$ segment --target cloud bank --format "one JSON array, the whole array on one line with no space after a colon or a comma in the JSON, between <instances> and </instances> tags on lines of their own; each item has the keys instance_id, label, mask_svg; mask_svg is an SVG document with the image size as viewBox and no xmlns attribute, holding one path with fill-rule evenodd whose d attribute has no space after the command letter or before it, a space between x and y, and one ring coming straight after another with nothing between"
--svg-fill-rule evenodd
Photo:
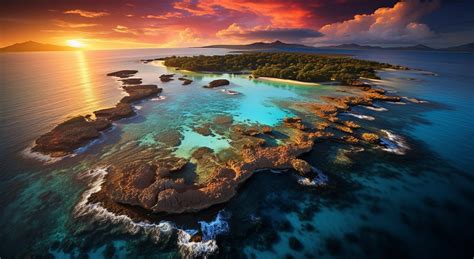
<instances>
[{"instance_id":1,"label":"cloud bank","mask_svg":"<svg viewBox=\"0 0 474 259\"><path fill-rule=\"evenodd\" d=\"M441 1L437 0L432 1L410 0L397 2L393 7L388 7L380 8L371 14L363 15L355 15L352 19L323 26L319 31L325 35L319 42L348 43L346 42L383 44L396 43L411 43L420 41L434 36L435 34L427 25L419 22L422 17L432 12L439 7Z\"/></svg>"},{"instance_id":2,"label":"cloud bank","mask_svg":"<svg viewBox=\"0 0 474 259\"><path fill-rule=\"evenodd\" d=\"M256 40L275 40L296 41L300 41L301 39L321 37L323 35L319 32L314 30L302 28L274 28L270 26L263 27L259 26L255 27L251 29L246 28L235 23L233 23L227 28L216 33L216 36L223 39L227 39L229 38L233 39Z\"/></svg>"},{"instance_id":3,"label":"cloud bank","mask_svg":"<svg viewBox=\"0 0 474 259\"><path fill-rule=\"evenodd\" d=\"M70 10L64 11L64 14L77 14L83 17L90 18L94 18L104 16L106 16L110 14L107 12L100 12L86 11L79 9L73 9L75 10Z\"/></svg>"}]
</instances>

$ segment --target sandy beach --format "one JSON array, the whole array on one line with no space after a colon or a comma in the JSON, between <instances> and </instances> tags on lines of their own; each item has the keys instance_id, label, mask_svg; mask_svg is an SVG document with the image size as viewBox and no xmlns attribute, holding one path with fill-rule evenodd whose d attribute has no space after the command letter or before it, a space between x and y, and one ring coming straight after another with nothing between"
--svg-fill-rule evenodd
<instances>
[{"instance_id":1,"label":"sandy beach","mask_svg":"<svg viewBox=\"0 0 474 259\"><path fill-rule=\"evenodd\" d=\"M311 86L320 85L322 84L319 83L306 82L300 81L287 79L283 79L270 77L259 77L254 80L269 81L276 82L294 84Z\"/></svg>"}]
</instances>

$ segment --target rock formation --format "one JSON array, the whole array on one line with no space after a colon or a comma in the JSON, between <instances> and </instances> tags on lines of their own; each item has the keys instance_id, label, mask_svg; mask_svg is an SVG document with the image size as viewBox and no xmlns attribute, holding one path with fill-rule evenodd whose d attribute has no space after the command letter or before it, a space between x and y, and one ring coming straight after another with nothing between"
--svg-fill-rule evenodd
<instances>
[{"instance_id":1,"label":"rock formation","mask_svg":"<svg viewBox=\"0 0 474 259\"><path fill-rule=\"evenodd\" d=\"M228 85L231 83L228 80L224 79L219 79L211 81L208 85L204 86L204 88L212 88Z\"/></svg>"}]
</instances>

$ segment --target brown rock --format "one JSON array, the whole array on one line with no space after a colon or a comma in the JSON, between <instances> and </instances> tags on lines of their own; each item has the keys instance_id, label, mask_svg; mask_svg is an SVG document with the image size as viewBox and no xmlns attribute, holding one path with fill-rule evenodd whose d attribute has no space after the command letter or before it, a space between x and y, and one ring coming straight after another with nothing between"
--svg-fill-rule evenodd
<instances>
[{"instance_id":1,"label":"brown rock","mask_svg":"<svg viewBox=\"0 0 474 259\"><path fill-rule=\"evenodd\" d=\"M228 115L219 115L215 116L213 121L215 124L224 125L231 124L233 123L233 119L232 116Z\"/></svg>"},{"instance_id":2,"label":"brown rock","mask_svg":"<svg viewBox=\"0 0 474 259\"><path fill-rule=\"evenodd\" d=\"M194 81L183 77L181 77L177 79L183 81L182 85L188 85L192 83Z\"/></svg>"},{"instance_id":3,"label":"brown rock","mask_svg":"<svg viewBox=\"0 0 474 259\"><path fill-rule=\"evenodd\" d=\"M378 135L373 133L363 133L361 137L362 137L362 139L370 143L378 143L380 140Z\"/></svg>"},{"instance_id":4,"label":"brown rock","mask_svg":"<svg viewBox=\"0 0 474 259\"><path fill-rule=\"evenodd\" d=\"M100 131L105 129L111 126L111 121L100 119L94 121L86 120L83 116L79 116L70 119L58 125L51 131L41 136L35 141L35 145L32 149L32 151L39 152L55 156L63 156L71 153L78 148L99 137L100 135Z\"/></svg>"},{"instance_id":5,"label":"brown rock","mask_svg":"<svg viewBox=\"0 0 474 259\"><path fill-rule=\"evenodd\" d=\"M180 145L183 137L181 133L179 131L175 130L170 130L158 134L155 138L158 141L168 146L175 147Z\"/></svg>"},{"instance_id":6,"label":"brown rock","mask_svg":"<svg viewBox=\"0 0 474 259\"><path fill-rule=\"evenodd\" d=\"M162 82L168 82L174 79L172 77L175 75L173 74L161 74L163 75L159 75L161 76L159 77Z\"/></svg>"},{"instance_id":7,"label":"brown rock","mask_svg":"<svg viewBox=\"0 0 474 259\"><path fill-rule=\"evenodd\" d=\"M101 118L113 121L128 117L135 115L135 113L130 104L126 103L118 103L115 107L96 111L94 113L97 118Z\"/></svg>"},{"instance_id":8,"label":"brown rock","mask_svg":"<svg viewBox=\"0 0 474 259\"><path fill-rule=\"evenodd\" d=\"M343 140L346 142L350 144L357 144L359 141L360 140L353 136L345 136L344 135Z\"/></svg>"},{"instance_id":9,"label":"brown rock","mask_svg":"<svg viewBox=\"0 0 474 259\"><path fill-rule=\"evenodd\" d=\"M140 78L130 78L126 79L122 79L118 81L120 81L124 84L122 85L140 85L142 83L142 79Z\"/></svg>"},{"instance_id":10,"label":"brown rock","mask_svg":"<svg viewBox=\"0 0 474 259\"><path fill-rule=\"evenodd\" d=\"M126 96L121 99L120 102L125 103L129 103L146 98L154 96L162 91L162 88L159 88L155 85L139 85L135 86L124 86L124 90L130 95Z\"/></svg>"},{"instance_id":11,"label":"brown rock","mask_svg":"<svg viewBox=\"0 0 474 259\"><path fill-rule=\"evenodd\" d=\"M136 70L121 70L119 71L118 71L107 74L107 76L110 76L122 78L128 78L139 72Z\"/></svg>"},{"instance_id":12,"label":"brown rock","mask_svg":"<svg viewBox=\"0 0 474 259\"><path fill-rule=\"evenodd\" d=\"M206 125L195 127L192 129L196 132L204 136L208 136L212 135L212 132L209 125L206 124Z\"/></svg>"},{"instance_id":13,"label":"brown rock","mask_svg":"<svg viewBox=\"0 0 474 259\"><path fill-rule=\"evenodd\" d=\"M202 159L205 155L209 155L214 153L213 149L206 147L199 147L199 148L195 150L192 154L192 156L193 158L198 160Z\"/></svg>"},{"instance_id":14,"label":"brown rock","mask_svg":"<svg viewBox=\"0 0 474 259\"><path fill-rule=\"evenodd\" d=\"M210 82L207 86L204 86L204 88L212 88L228 85L231 83L227 80L225 79L216 79L218 80L214 80Z\"/></svg>"},{"instance_id":15,"label":"brown rock","mask_svg":"<svg viewBox=\"0 0 474 259\"><path fill-rule=\"evenodd\" d=\"M289 126L296 129L303 130L307 129L307 128L303 123L301 118L297 117L290 118L288 117L286 118L284 118L283 122Z\"/></svg>"},{"instance_id":16,"label":"brown rock","mask_svg":"<svg viewBox=\"0 0 474 259\"><path fill-rule=\"evenodd\" d=\"M311 174L312 169L311 165L310 165L305 161L301 159L294 159L290 161L293 168L294 169L301 175L304 176L308 176L310 172Z\"/></svg>"}]
</instances>

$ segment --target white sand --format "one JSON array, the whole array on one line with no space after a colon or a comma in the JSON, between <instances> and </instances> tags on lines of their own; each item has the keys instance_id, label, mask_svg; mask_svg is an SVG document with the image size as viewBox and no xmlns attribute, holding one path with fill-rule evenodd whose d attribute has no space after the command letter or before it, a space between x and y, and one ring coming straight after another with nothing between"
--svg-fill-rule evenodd
<instances>
[{"instance_id":1,"label":"white sand","mask_svg":"<svg viewBox=\"0 0 474 259\"><path fill-rule=\"evenodd\" d=\"M255 80L268 81L277 82L293 84L304 85L308 85L313 86L320 85L322 84L316 83L306 82L294 80L287 79L283 79L270 77L259 77Z\"/></svg>"}]
</instances>

